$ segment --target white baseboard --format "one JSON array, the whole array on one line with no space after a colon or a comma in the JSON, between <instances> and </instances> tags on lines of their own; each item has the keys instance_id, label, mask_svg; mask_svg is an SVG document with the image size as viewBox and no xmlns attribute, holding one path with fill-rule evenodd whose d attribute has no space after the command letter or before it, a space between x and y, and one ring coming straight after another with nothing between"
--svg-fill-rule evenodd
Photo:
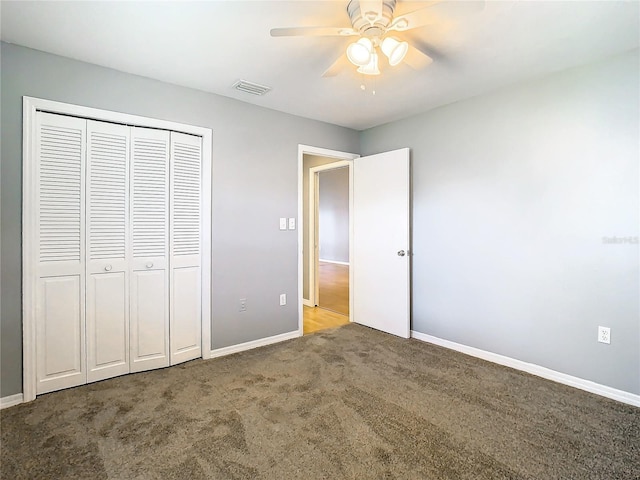
<instances>
[{"instance_id":1,"label":"white baseboard","mask_svg":"<svg viewBox=\"0 0 640 480\"><path fill-rule=\"evenodd\" d=\"M429 335L414 331L411 331L411 337L419 340L437 345L475 357L522 371L559 383L583 390L631 405L640 407L640 395L635 394L603 385L587 380L552 370L544 367L465 345L460 344Z\"/></svg>"},{"instance_id":2,"label":"white baseboard","mask_svg":"<svg viewBox=\"0 0 640 480\"><path fill-rule=\"evenodd\" d=\"M23 393L13 395L9 396L0 398L0 409L8 408L9 407L23 403Z\"/></svg>"},{"instance_id":3,"label":"white baseboard","mask_svg":"<svg viewBox=\"0 0 640 480\"><path fill-rule=\"evenodd\" d=\"M211 351L211 358L215 358L252 349L277 343L287 340L299 337L302 334L297 330L293 331L244 343L216 349Z\"/></svg>"},{"instance_id":4,"label":"white baseboard","mask_svg":"<svg viewBox=\"0 0 640 480\"><path fill-rule=\"evenodd\" d=\"M316 306L309 300L303 298L303 305L314 308Z\"/></svg>"},{"instance_id":5,"label":"white baseboard","mask_svg":"<svg viewBox=\"0 0 640 480\"><path fill-rule=\"evenodd\" d=\"M244 343L212 350L210 358L214 358L248 350L259 347L269 345L298 337L302 335L298 330ZM0 398L0 409L6 408L23 403L23 393Z\"/></svg>"},{"instance_id":6,"label":"white baseboard","mask_svg":"<svg viewBox=\"0 0 640 480\"><path fill-rule=\"evenodd\" d=\"M319 259L319 262L322 262L336 264L349 266L349 262L336 261L334 260Z\"/></svg>"}]
</instances>

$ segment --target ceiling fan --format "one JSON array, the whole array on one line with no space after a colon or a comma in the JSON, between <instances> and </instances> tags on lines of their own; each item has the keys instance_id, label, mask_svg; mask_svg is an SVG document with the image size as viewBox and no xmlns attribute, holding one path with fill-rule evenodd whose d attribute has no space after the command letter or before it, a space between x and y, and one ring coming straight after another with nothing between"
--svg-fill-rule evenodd
<instances>
[{"instance_id":1,"label":"ceiling fan","mask_svg":"<svg viewBox=\"0 0 640 480\"><path fill-rule=\"evenodd\" d=\"M307 27L273 28L270 32L272 37L297 36L360 36L358 40L350 44L342 55L323 73L323 78L337 75L347 63L347 60L357 67L358 72L367 75L380 75L380 57L379 49L392 67L404 62L415 70L423 69L434 61L429 55L402 39L401 34L406 31L432 24L438 19L438 15L434 10L433 6L444 6L448 9L458 9L464 3L464 10L484 7L484 1L467 2L454 2L432 1L425 7L400 16L394 16L397 0L350 0L347 5L347 13L351 22L351 27Z\"/></svg>"}]
</instances>

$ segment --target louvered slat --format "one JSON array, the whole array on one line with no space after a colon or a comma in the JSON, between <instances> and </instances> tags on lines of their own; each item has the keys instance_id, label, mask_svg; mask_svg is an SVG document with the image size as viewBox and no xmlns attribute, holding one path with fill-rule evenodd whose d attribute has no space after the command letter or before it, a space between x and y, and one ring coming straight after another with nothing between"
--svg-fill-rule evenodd
<instances>
[{"instance_id":1,"label":"louvered slat","mask_svg":"<svg viewBox=\"0 0 640 480\"><path fill-rule=\"evenodd\" d=\"M127 136L121 135L91 131L89 138L89 145L90 165L88 182L90 190L89 201L90 214L88 219L89 237L89 256L90 260L109 259L125 259L126 250L127 167Z\"/></svg>"},{"instance_id":2,"label":"louvered slat","mask_svg":"<svg viewBox=\"0 0 640 480\"><path fill-rule=\"evenodd\" d=\"M27 241L24 256L35 263L35 281L25 288L24 298L29 300L25 307L35 309L25 315L35 320L36 381L35 392L39 394L86 383L84 294L85 262L85 205L86 120L43 112L36 112L37 137L35 162L36 190L31 190L30 169L25 172L25 222L23 226L29 237L35 239L34 251ZM28 267L24 272L28 281L33 271ZM35 223L29 221L35 213ZM37 212L30 212L33 204Z\"/></svg>"},{"instance_id":3,"label":"louvered slat","mask_svg":"<svg viewBox=\"0 0 640 480\"><path fill-rule=\"evenodd\" d=\"M201 225L202 139L194 136L171 132L171 223L170 320L170 352L172 365L198 357L202 354L201 337L202 308L201 301L201 283L202 265L200 229Z\"/></svg>"},{"instance_id":4,"label":"louvered slat","mask_svg":"<svg viewBox=\"0 0 640 480\"><path fill-rule=\"evenodd\" d=\"M39 257L40 262L81 261L81 212L83 132L79 129L42 125L40 129L39 152L39 234L40 238Z\"/></svg>"},{"instance_id":5,"label":"louvered slat","mask_svg":"<svg viewBox=\"0 0 640 480\"><path fill-rule=\"evenodd\" d=\"M200 251L200 229L201 175L201 144L189 144L175 141L173 145L173 176L172 180L173 188L173 222L172 226L173 234L173 254L177 256L186 255L198 255Z\"/></svg>"},{"instance_id":6,"label":"louvered slat","mask_svg":"<svg viewBox=\"0 0 640 480\"><path fill-rule=\"evenodd\" d=\"M168 139L141 138L133 137L132 176L133 193L132 200L132 240L133 256L137 258L144 257L163 257L167 255L166 248L166 236L168 231L167 218L168 155Z\"/></svg>"},{"instance_id":7,"label":"louvered slat","mask_svg":"<svg viewBox=\"0 0 640 480\"><path fill-rule=\"evenodd\" d=\"M87 290L86 294L87 312L86 318L87 338L87 381L93 382L129 372L129 297L128 293L129 277L129 185L130 127L97 121L88 121L87 182Z\"/></svg>"},{"instance_id":8,"label":"louvered slat","mask_svg":"<svg viewBox=\"0 0 640 480\"><path fill-rule=\"evenodd\" d=\"M131 228L130 232L132 257L131 266L131 333L130 358L131 371L135 372L169 366L169 208L170 132L161 130L133 127L132 133L131 182Z\"/></svg>"}]
</instances>

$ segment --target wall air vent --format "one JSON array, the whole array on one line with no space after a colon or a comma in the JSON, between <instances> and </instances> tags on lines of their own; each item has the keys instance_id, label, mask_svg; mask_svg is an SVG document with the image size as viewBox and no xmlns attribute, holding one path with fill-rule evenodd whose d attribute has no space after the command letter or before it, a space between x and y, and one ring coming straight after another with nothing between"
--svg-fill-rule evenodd
<instances>
[{"instance_id":1,"label":"wall air vent","mask_svg":"<svg viewBox=\"0 0 640 480\"><path fill-rule=\"evenodd\" d=\"M266 86L261 85L246 81L241 79L236 82L233 86L235 89L249 94L261 96L265 94L271 90L271 88Z\"/></svg>"}]
</instances>

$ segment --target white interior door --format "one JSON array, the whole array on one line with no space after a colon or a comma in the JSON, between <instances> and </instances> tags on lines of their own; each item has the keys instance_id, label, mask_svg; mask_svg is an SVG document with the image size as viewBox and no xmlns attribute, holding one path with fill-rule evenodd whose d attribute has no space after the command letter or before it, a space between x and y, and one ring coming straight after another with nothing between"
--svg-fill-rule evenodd
<instances>
[{"instance_id":1,"label":"white interior door","mask_svg":"<svg viewBox=\"0 0 640 480\"><path fill-rule=\"evenodd\" d=\"M86 383L84 299L85 295L84 248L84 196L86 120L38 112L37 119L35 204L37 213L29 220L31 229L35 234L35 265L37 278L35 291L37 368L36 393L39 394ZM35 273L26 271L25 276Z\"/></svg>"},{"instance_id":2,"label":"white interior door","mask_svg":"<svg viewBox=\"0 0 640 480\"><path fill-rule=\"evenodd\" d=\"M169 131L136 127L131 128L131 193L130 197L131 209L130 223L131 269L130 314L130 371L136 372L169 366L169 179L169 142L170 136Z\"/></svg>"},{"instance_id":3,"label":"white interior door","mask_svg":"<svg viewBox=\"0 0 640 480\"><path fill-rule=\"evenodd\" d=\"M353 274L352 319L358 323L408 339L410 335L410 166L409 148L398 150L355 159L353 163L353 237L351 266Z\"/></svg>"},{"instance_id":4,"label":"white interior door","mask_svg":"<svg viewBox=\"0 0 640 480\"><path fill-rule=\"evenodd\" d=\"M201 280L202 276L201 268L202 208L202 137L171 132L170 220L170 361L172 365L202 356L201 338L202 330Z\"/></svg>"},{"instance_id":5,"label":"white interior door","mask_svg":"<svg viewBox=\"0 0 640 480\"><path fill-rule=\"evenodd\" d=\"M129 154L130 128L126 126L88 120L87 127L87 245L88 254L86 262L87 274L86 301L88 382L101 380L129 372L129 264L128 260L129 196Z\"/></svg>"}]
</instances>

